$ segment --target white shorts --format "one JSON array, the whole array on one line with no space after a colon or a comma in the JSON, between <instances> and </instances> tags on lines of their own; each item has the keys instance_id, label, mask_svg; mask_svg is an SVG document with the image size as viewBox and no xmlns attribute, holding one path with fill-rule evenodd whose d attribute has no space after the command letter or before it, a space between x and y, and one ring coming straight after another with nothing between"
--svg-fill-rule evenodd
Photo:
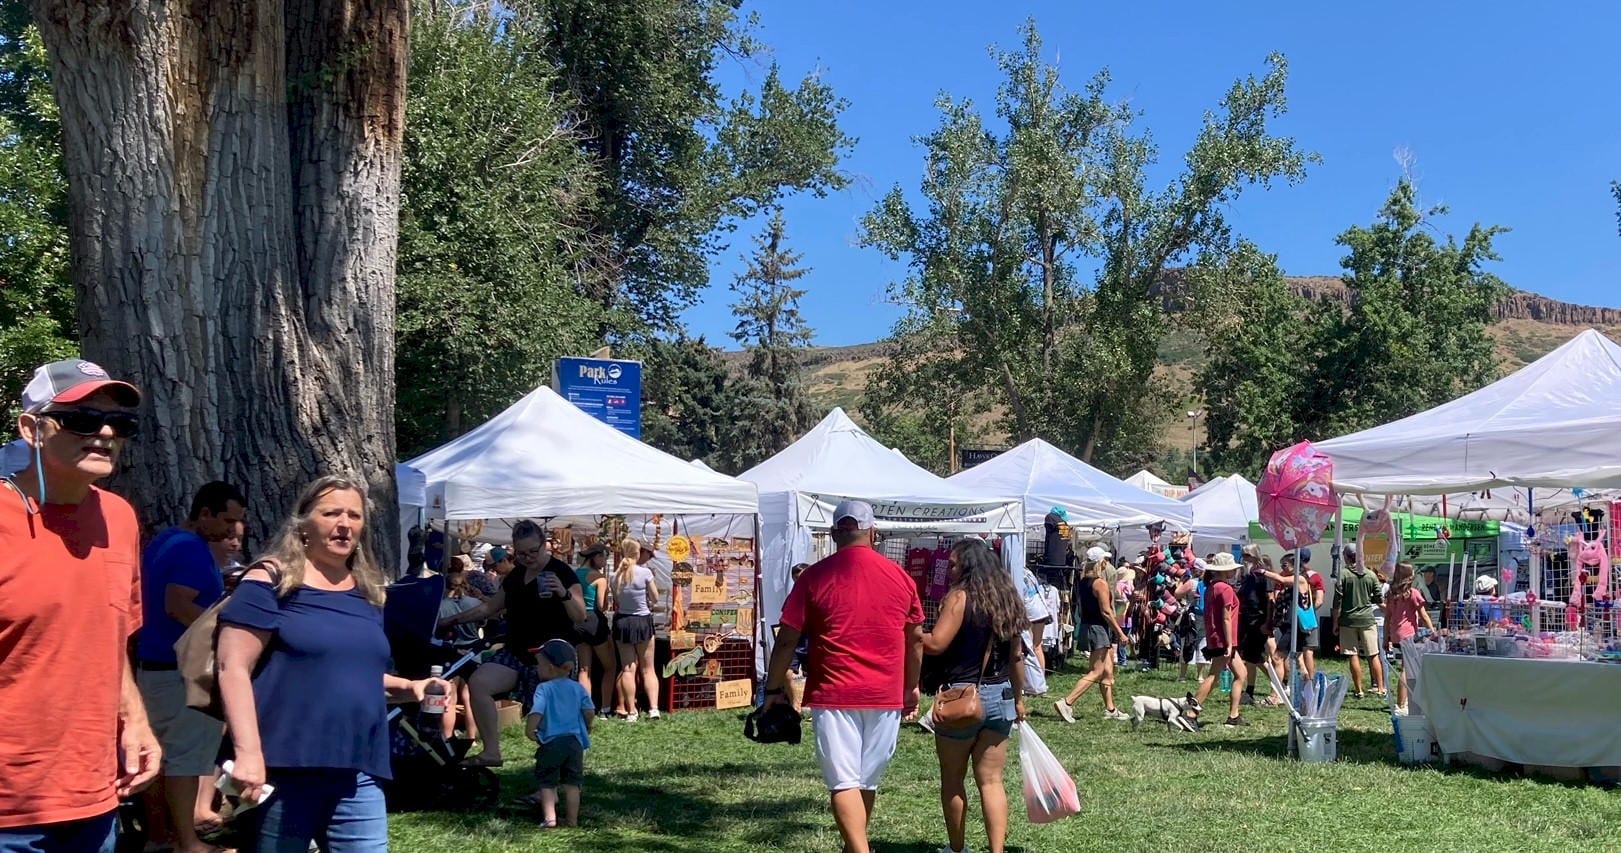
<instances>
[{"instance_id":1,"label":"white shorts","mask_svg":"<svg viewBox=\"0 0 1621 853\"><path fill-rule=\"evenodd\" d=\"M826 785L830 791L853 789L875 790L896 749L902 713L897 710L853 710L812 708L816 753Z\"/></svg>"}]
</instances>

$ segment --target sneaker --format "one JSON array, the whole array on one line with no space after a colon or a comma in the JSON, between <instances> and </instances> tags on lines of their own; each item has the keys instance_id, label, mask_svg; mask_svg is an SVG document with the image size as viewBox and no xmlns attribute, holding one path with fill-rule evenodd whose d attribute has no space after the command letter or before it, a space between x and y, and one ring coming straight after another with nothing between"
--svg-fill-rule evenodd
<instances>
[{"instance_id":1,"label":"sneaker","mask_svg":"<svg viewBox=\"0 0 1621 853\"><path fill-rule=\"evenodd\" d=\"M918 725L925 731L931 734L935 734L935 729L932 720L932 713L926 712L916 720Z\"/></svg>"},{"instance_id":2,"label":"sneaker","mask_svg":"<svg viewBox=\"0 0 1621 853\"><path fill-rule=\"evenodd\" d=\"M1073 712L1073 708L1070 703L1064 700L1059 700L1054 703L1054 707L1059 716L1067 723L1074 723L1075 719Z\"/></svg>"},{"instance_id":3,"label":"sneaker","mask_svg":"<svg viewBox=\"0 0 1621 853\"><path fill-rule=\"evenodd\" d=\"M1236 728L1248 726L1248 722L1241 717L1243 716L1234 716L1225 721L1224 726L1230 728Z\"/></svg>"},{"instance_id":4,"label":"sneaker","mask_svg":"<svg viewBox=\"0 0 1621 853\"><path fill-rule=\"evenodd\" d=\"M1108 720L1125 721L1130 719L1130 716L1116 709L1105 710L1104 719Z\"/></svg>"},{"instance_id":5,"label":"sneaker","mask_svg":"<svg viewBox=\"0 0 1621 853\"><path fill-rule=\"evenodd\" d=\"M1252 706L1256 703L1253 694L1245 693L1240 695L1240 706Z\"/></svg>"},{"instance_id":6,"label":"sneaker","mask_svg":"<svg viewBox=\"0 0 1621 853\"><path fill-rule=\"evenodd\" d=\"M632 723L636 723L639 719L639 713L633 712L624 717L625 722Z\"/></svg>"},{"instance_id":7,"label":"sneaker","mask_svg":"<svg viewBox=\"0 0 1621 853\"><path fill-rule=\"evenodd\" d=\"M970 849L965 846L962 850L953 850L948 846L940 848L939 853L971 853Z\"/></svg>"},{"instance_id":8,"label":"sneaker","mask_svg":"<svg viewBox=\"0 0 1621 853\"><path fill-rule=\"evenodd\" d=\"M656 720L660 719L660 710L656 709L650 709L647 715L650 720Z\"/></svg>"}]
</instances>

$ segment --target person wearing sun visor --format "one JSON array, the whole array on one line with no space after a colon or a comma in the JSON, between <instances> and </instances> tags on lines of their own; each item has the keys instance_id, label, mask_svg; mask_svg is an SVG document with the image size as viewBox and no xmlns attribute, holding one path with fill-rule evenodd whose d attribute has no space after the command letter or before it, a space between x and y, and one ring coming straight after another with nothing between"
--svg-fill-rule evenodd
<instances>
[{"instance_id":1,"label":"person wearing sun visor","mask_svg":"<svg viewBox=\"0 0 1621 853\"><path fill-rule=\"evenodd\" d=\"M129 502L94 485L114 472L123 443L137 433L140 391L91 362L76 357L37 368L21 395L17 429L28 450L29 464L0 488L0 672L6 675L0 687L0 849L113 850L117 801L149 784L160 770L161 750L148 722L126 649L142 620L139 572L139 523ZM51 701L49 713L40 713L40 701Z\"/></svg>"}]
</instances>

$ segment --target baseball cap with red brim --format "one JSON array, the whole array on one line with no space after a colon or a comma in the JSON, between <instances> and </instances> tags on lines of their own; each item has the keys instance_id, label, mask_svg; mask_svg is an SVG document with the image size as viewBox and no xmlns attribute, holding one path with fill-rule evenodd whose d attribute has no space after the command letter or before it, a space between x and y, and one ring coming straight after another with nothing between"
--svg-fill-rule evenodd
<instances>
[{"instance_id":1,"label":"baseball cap with red brim","mask_svg":"<svg viewBox=\"0 0 1621 853\"><path fill-rule=\"evenodd\" d=\"M53 404L70 404L79 402L103 390L110 392L120 405L133 408L139 405L141 398L139 390L132 384L111 378L105 369L93 362L82 359L66 359L43 365L36 370L22 392L21 405L24 412L36 413Z\"/></svg>"}]
</instances>

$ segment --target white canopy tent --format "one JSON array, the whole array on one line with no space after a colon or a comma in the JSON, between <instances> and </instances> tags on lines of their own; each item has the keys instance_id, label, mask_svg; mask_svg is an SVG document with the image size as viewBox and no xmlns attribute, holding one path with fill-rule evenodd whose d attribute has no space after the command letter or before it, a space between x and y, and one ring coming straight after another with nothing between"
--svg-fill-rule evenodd
<instances>
[{"instance_id":1,"label":"white canopy tent","mask_svg":"<svg viewBox=\"0 0 1621 853\"><path fill-rule=\"evenodd\" d=\"M932 474L871 437L837 407L816 426L781 452L739 476L759 488L762 590L757 615L762 625L760 648L768 655L769 627L776 623L789 586L791 566L812 556L812 531L830 529L835 505L844 499L860 499L872 504L879 531L906 532L1021 533L1021 504L1015 496L970 490ZM1023 544L1003 548L1005 555L1016 552L1022 557Z\"/></svg>"},{"instance_id":2,"label":"white canopy tent","mask_svg":"<svg viewBox=\"0 0 1621 853\"><path fill-rule=\"evenodd\" d=\"M1184 487L1174 485L1145 469L1138 472L1125 479L1126 483L1142 490L1166 497L1177 498L1189 491Z\"/></svg>"},{"instance_id":3,"label":"white canopy tent","mask_svg":"<svg viewBox=\"0 0 1621 853\"><path fill-rule=\"evenodd\" d=\"M1177 499L1192 512L1192 546L1196 554L1202 555L1214 550L1224 550L1232 546L1249 544L1249 523L1258 519L1258 505L1255 486L1242 476L1234 474L1212 480ZM1145 529L1135 528L1123 531L1118 543L1121 553L1128 559L1147 546L1150 540Z\"/></svg>"},{"instance_id":4,"label":"white canopy tent","mask_svg":"<svg viewBox=\"0 0 1621 853\"><path fill-rule=\"evenodd\" d=\"M1621 347L1590 328L1540 359L1498 382L1425 412L1384 425L1317 444L1316 449L1334 459L1335 488L1345 492L1427 495L1510 486L1608 488L1621 487Z\"/></svg>"},{"instance_id":5,"label":"white canopy tent","mask_svg":"<svg viewBox=\"0 0 1621 853\"><path fill-rule=\"evenodd\" d=\"M1234 474L1216 479L1185 495L1182 500L1193 508L1195 549L1202 553L1206 542L1215 545L1249 544L1250 523L1259 520L1256 486L1241 475Z\"/></svg>"},{"instance_id":6,"label":"white canopy tent","mask_svg":"<svg viewBox=\"0 0 1621 853\"><path fill-rule=\"evenodd\" d=\"M1195 516L1186 504L1133 486L1093 467L1042 440L1032 439L983 463L952 476L950 482L977 493L1013 495L1023 498L1025 528L1041 528L1045 515L1055 506L1065 508L1071 526L1112 528L1163 521L1179 529L1190 529Z\"/></svg>"},{"instance_id":7,"label":"white canopy tent","mask_svg":"<svg viewBox=\"0 0 1621 853\"><path fill-rule=\"evenodd\" d=\"M757 510L756 490L753 484L700 468L649 446L591 417L547 387L540 387L476 429L405 464L423 475L427 516L449 520L508 519L619 514L754 514Z\"/></svg>"}]
</instances>

